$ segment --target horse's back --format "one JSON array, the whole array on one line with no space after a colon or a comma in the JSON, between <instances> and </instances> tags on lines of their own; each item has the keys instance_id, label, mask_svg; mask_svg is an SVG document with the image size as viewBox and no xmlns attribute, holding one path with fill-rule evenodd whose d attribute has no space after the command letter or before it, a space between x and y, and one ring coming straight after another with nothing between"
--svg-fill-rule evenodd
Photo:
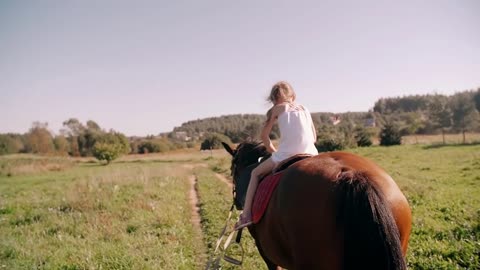
<instances>
[{"instance_id":1,"label":"horse's back","mask_svg":"<svg viewBox=\"0 0 480 270\"><path fill-rule=\"evenodd\" d=\"M273 261L289 269L341 269L343 265L343 232L338 228L337 219L338 215L336 187L340 174L347 172L363 172L384 194L389 208L393 210L393 216L399 228L403 251L405 252L410 230L410 210L405 198L391 177L373 162L353 154L341 152L330 152L300 161L285 170L282 178L273 196L263 220L257 225L258 239L263 246L269 246L265 250ZM260 231L270 231L264 234Z\"/></svg>"}]
</instances>

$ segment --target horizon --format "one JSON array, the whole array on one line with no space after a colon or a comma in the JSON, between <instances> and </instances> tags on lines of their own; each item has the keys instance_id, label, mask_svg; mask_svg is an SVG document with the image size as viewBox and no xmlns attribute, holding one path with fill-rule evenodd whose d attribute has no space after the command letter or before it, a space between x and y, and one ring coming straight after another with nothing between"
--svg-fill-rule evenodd
<instances>
[{"instance_id":1,"label":"horizon","mask_svg":"<svg viewBox=\"0 0 480 270\"><path fill-rule=\"evenodd\" d=\"M188 122L208 119L215 118L219 118L234 115L265 115L260 113L234 113L230 114L225 114L214 116L207 116L202 118L192 119L186 121L174 126L171 130L167 131L160 132L155 134L135 135L130 135L126 134L127 137L139 137L156 136L160 136L174 131L175 128L179 128L184 124ZM324 113L328 114L330 113L339 115L349 113L366 113L370 111L374 106L368 109L370 110L362 111L352 111L336 112L320 111L310 112L311 114ZM439 95L445 95L435 92L431 93L407 95L390 97L383 97L386 98L399 98L418 95L421 96L434 95L438 94ZM77 118L80 122L85 125L87 121L91 120L95 121L99 125L102 130L106 131L113 130L110 128L105 128L99 123L93 119L87 119L83 121ZM462 91L457 91L452 94L444 96L451 96L456 94L456 93L468 91L477 91L480 87L476 88ZM60 130L57 132L49 128L47 129L54 135L58 135L60 132ZM16 132L5 132L12 134L23 134ZM114 131L124 133L120 130L114 130ZM31 123L33 124L35 122L41 122L39 121L35 121ZM28 129L27 131L22 133L28 133ZM75 118L74 116L70 118ZM44 121L40 123L45 123ZM377 101L381 99L379 98Z\"/></svg>"},{"instance_id":2,"label":"horizon","mask_svg":"<svg viewBox=\"0 0 480 270\"><path fill-rule=\"evenodd\" d=\"M168 132L188 121L237 114L265 114L268 108L265 98L274 82L285 80L291 83L297 94L298 100L313 112L367 112L381 98L434 94L452 95L457 92L477 90L480 86L480 37L478 33L480 2L472 0L458 2L433 0L418 2L385 3L381 1L302 2L270 1L266 3L226 3L217 0L206 3L184 1L151 3L146 1L63 2L5 1L0 3L0 89L0 104L0 133L26 133L35 121L48 122L50 130L57 134L65 120L76 118L83 123L91 119L106 130L113 129L129 136L144 136Z\"/></svg>"}]
</instances>

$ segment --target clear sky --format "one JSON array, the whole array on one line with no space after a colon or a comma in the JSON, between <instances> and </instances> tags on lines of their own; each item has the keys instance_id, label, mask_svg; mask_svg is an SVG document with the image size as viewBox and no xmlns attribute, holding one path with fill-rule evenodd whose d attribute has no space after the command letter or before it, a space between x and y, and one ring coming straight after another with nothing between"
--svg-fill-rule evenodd
<instances>
[{"instance_id":1,"label":"clear sky","mask_svg":"<svg viewBox=\"0 0 480 270\"><path fill-rule=\"evenodd\" d=\"M416 94L439 93L448 94L480 87L480 0L367 1L227 1L223 0L161 1L48 1L1 0L0 5L0 132L27 132L33 121L48 122L52 131L58 132L64 120L74 117L84 123L91 118L106 130L111 128L129 135L144 135L170 131L184 122L201 118L232 114L265 113L269 107L265 100L272 85L279 80L288 80L297 92L298 101L314 112L368 111L379 98Z\"/></svg>"}]
</instances>

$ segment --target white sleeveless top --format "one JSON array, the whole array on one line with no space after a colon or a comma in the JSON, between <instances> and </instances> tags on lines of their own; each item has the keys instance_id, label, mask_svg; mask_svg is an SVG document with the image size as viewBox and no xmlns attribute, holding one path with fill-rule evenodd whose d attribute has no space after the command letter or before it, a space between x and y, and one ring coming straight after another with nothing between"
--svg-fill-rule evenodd
<instances>
[{"instance_id":1,"label":"white sleeveless top","mask_svg":"<svg viewBox=\"0 0 480 270\"><path fill-rule=\"evenodd\" d=\"M278 123L280 131L280 142L277 151L272 154L272 160L277 164L282 161L297 154L308 154L317 155L318 152L314 144L314 134L312 130L312 120L310 112L304 107L300 105L292 106L287 104L288 108L287 111L281 113L278 117Z\"/></svg>"}]
</instances>

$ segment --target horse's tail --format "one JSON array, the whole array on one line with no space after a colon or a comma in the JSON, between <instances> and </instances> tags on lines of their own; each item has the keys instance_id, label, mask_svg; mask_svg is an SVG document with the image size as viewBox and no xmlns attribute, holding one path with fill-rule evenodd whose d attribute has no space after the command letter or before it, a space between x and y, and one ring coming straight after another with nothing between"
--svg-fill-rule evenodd
<instances>
[{"instance_id":1,"label":"horse's tail","mask_svg":"<svg viewBox=\"0 0 480 270\"><path fill-rule=\"evenodd\" d=\"M344 269L371 269L394 270L406 269L406 264L404 259L402 253L399 231L392 214L383 194L380 190L364 173L347 171L341 173L336 184L337 211L337 226L344 231Z\"/></svg>"}]
</instances>

